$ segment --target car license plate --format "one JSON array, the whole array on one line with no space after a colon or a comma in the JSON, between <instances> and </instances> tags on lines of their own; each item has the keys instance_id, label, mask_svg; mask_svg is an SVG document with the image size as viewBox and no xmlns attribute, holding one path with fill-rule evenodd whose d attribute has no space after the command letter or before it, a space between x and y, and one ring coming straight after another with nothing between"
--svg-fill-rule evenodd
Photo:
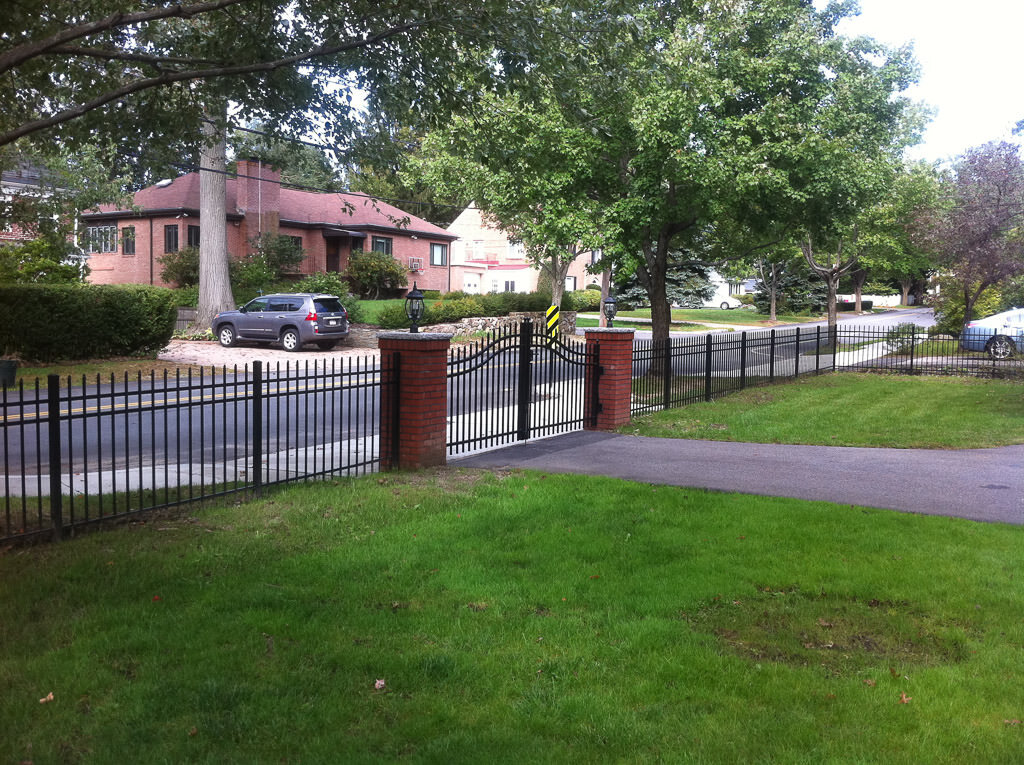
<instances>
[{"instance_id":1,"label":"car license plate","mask_svg":"<svg viewBox=\"0 0 1024 765\"><path fill-rule=\"evenodd\" d=\"M337 326L338 324L338 320L336 319L328 319L327 321L327 325L330 326Z\"/></svg>"}]
</instances>

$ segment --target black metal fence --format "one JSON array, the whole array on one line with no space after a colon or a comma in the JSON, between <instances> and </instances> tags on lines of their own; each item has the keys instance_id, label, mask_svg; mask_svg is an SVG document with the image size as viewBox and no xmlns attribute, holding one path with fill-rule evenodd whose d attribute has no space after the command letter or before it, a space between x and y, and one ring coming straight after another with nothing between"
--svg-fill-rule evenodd
<instances>
[{"instance_id":1,"label":"black metal fence","mask_svg":"<svg viewBox=\"0 0 1024 765\"><path fill-rule=\"evenodd\" d=\"M542 327L527 320L517 326L509 325L492 333L484 341L454 350L449 359L448 370L449 391L447 448L450 455L497 447L511 442L582 429L588 418L592 421L597 415L596 400L585 400L596 395L598 386L586 384L588 375L593 383L599 373L598 349L573 336L559 335L553 340L543 334Z\"/></svg>"},{"instance_id":2,"label":"black metal fence","mask_svg":"<svg viewBox=\"0 0 1024 765\"><path fill-rule=\"evenodd\" d=\"M992 378L1024 378L1024 357L996 360L983 352L965 351L954 338L929 335L923 327L868 328L839 325L832 334L827 327L806 327L674 337L667 342L638 340L634 344L632 414L637 415L715 398L741 389L805 375L836 371L865 371L904 374L965 375Z\"/></svg>"},{"instance_id":3,"label":"black metal fence","mask_svg":"<svg viewBox=\"0 0 1024 765\"><path fill-rule=\"evenodd\" d=\"M379 469L378 410L382 389L376 358L361 358L342 363L315 363L223 369L219 374L157 375L88 380L50 376L45 384L2 391L0 431L3 496L0 518L0 540L48 536L57 538L77 528L138 513L289 482L331 475L352 475Z\"/></svg>"}]
</instances>

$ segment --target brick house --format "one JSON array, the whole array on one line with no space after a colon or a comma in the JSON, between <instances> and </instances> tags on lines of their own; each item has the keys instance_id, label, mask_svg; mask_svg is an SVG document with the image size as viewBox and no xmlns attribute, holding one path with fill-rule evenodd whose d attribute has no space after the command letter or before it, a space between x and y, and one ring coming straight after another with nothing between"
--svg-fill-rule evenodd
<instances>
[{"instance_id":1,"label":"brick house","mask_svg":"<svg viewBox=\"0 0 1024 765\"><path fill-rule=\"evenodd\" d=\"M470 206L463 211L448 228L449 234L458 239L451 244L451 289L473 294L493 292L534 292L537 287L540 270L528 260L522 245L512 244L504 232L487 224L478 208ZM565 290L583 289L590 283L600 283L600 276L587 273L586 266L597 261L599 254L584 251L570 266L566 278Z\"/></svg>"},{"instance_id":2,"label":"brick house","mask_svg":"<svg viewBox=\"0 0 1024 765\"><path fill-rule=\"evenodd\" d=\"M237 176L227 178L227 247L232 256L250 252L250 241L262 233L277 233L295 238L306 254L298 275L346 270L352 251L374 250L388 253L409 269L409 288L415 280L420 289L449 290L450 246L456 235L386 203L355 194L310 192L282 187L279 171L256 160L238 161ZM85 228L82 247L89 256L90 283L138 283L162 285L160 256L187 246L198 246L201 221L199 209L199 173L191 173L141 190L134 195L134 211L107 206L82 216Z\"/></svg>"}]
</instances>

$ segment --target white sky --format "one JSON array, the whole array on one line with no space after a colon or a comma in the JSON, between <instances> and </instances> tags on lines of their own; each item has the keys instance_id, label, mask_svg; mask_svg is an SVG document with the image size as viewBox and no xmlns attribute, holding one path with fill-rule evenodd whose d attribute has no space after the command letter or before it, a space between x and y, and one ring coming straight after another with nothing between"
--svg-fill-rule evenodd
<instances>
[{"instance_id":1,"label":"white sky","mask_svg":"<svg viewBox=\"0 0 1024 765\"><path fill-rule=\"evenodd\" d=\"M923 143L907 152L909 157L945 161L972 147L994 140L1021 140L1010 135L1012 127L1024 117L1024 0L860 0L861 15L843 22L838 30L847 35L868 35L892 46L913 41L915 54L921 68L920 83L907 93L912 99L926 103L936 112L924 135Z\"/></svg>"}]
</instances>

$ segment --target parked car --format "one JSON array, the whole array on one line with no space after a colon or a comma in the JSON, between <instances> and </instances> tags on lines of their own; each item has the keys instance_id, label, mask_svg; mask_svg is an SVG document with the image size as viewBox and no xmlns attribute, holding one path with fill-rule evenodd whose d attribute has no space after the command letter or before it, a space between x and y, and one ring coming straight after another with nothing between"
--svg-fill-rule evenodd
<instances>
[{"instance_id":1,"label":"parked car","mask_svg":"<svg viewBox=\"0 0 1024 765\"><path fill-rule=\"evenodd\" d=\"M341 339L348 335L349 325L347 312L337 296L312 293L287 293L259 296L238 309L217 314L212 323L212 329L222 346L229 347L240 341L250 341L260 343L278 343L288 351L299 351L304 344L314 343L322 350L330 350Z\"/></svg>"},{"instance_id":2,"label":"parked car","mask_svg":"<svg viewBox=\"0 0 1024 765\"><path fill-rule=\"evenodd\" d=\"M960 344L963 349L974 351L985 351L994 359L1006 359L1018 353L1024 353L1024 309L1017 308L968 323L960 335Z\"/></svg>"}]
</instances>

